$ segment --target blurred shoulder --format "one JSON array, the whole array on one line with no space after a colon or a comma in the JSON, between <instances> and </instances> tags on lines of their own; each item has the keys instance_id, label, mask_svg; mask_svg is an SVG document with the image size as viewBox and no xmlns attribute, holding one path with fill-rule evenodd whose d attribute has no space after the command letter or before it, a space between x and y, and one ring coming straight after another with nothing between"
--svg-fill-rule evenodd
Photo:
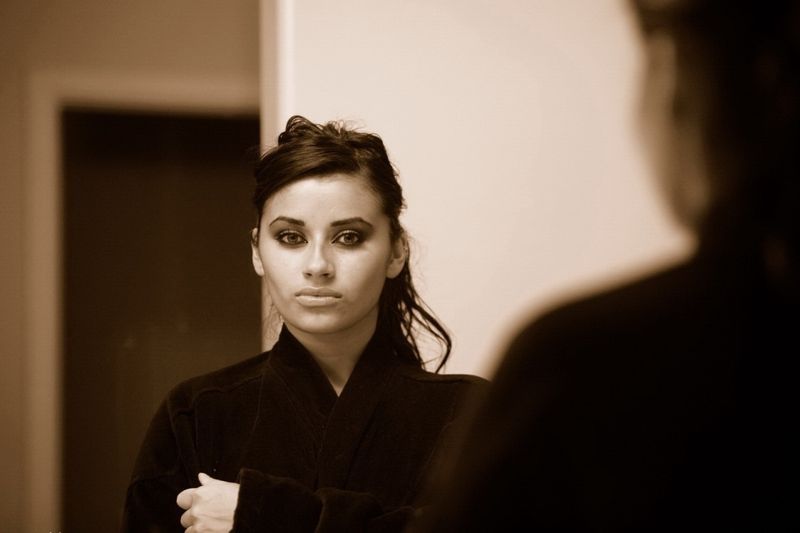
<instances>
[{"instance_id":1,"label":"blurred shoulder","mask_svg":"<svg viewBox=\"0 0 800 533\"><path fill-rule=\"evenodd\" d=\"M607 326L616 323L625 323L630 319L643 313L658 313L669 312L703 286L698 269L693 263L684 263L662 270L575 298L552 307L530 322L520 333L518 340L534 337L545 332L573 332L576 326L592 329L599 326Z\"/></svg>"},{"instance_id":2,"label":"blurred shoulder","mask_svg":"<svg viewBox=\"0 0 800 533\"><path fill-rule=\"evenodd\" d=\"M691 261L610 287L556 305L538 315L519 330L508 347L502 365L507 375L513 374L522 367L535 365L544 371L553 364L563 368L572 363L586 365L586 360L601 355L607 363L608 358L638 352L639 348L650 348L661 339L681 329L681 325L691 323L702 306L691 303L708 301L702 293L707 290L700 269Z\"/></svg>"},{"instance_id":3,"label":"blurred shoulder","mask_svg":"<svg viewBox=\"0 0 800 533\"><path fill-rule=\"evenodd\" d=\"M576 324L590 328L594 325L610 325L616 322L622 323L643 313L657 313L668 312L673 309L701 286L697 267L691 263L684 263L671 268L662 270L584 295L553 307L529 324L528 330L532 332L551 329L556 330L566 327L572 329Z\"/></svg>"}]
</instances>

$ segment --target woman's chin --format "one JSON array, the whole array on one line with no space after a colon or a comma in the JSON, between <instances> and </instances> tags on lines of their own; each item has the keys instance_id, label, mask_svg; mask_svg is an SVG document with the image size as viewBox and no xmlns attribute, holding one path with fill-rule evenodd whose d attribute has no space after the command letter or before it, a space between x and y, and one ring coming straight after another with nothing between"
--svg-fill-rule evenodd
<instances>
[{"instance_id":1,"label":"woman's chin","mask_svg":"<svg viewBox=\"0 0 800 533\"><path fill-rule=\"evenodd\" d=\"M335 317L318 315L311 317L304 317L300 319L288 319L284 318L284 322L292 329L308 334L315 335L330 335L340 333L351 329L352 325Z\"/></svg>"},{"instance_id":2,"label":"woman's chin","mask_svg":"<svg viewBox=\"0 0 800 533\"><path fill-rule=\"evenodd\" d=\"M355 319L351 316L344 316L340 313L310 312L299 313L283 317L284 323L294 332L300 332L307 335L317 335L324 336L348 334L353 334L360 336L368 333L371 336L375 329L377 321L377 311Z\"/></svg>"}]
</instances>

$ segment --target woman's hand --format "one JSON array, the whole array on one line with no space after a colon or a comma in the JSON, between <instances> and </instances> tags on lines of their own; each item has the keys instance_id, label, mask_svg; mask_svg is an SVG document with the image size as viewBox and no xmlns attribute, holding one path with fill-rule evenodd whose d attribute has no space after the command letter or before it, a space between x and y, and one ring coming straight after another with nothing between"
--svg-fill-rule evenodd
<instances>
[{"instance_id":1,"label":"woman's hand","mask_svg":"<svg viewBox=\"0 0 800 533\"><path fill-rule=\"evenodd\" d=\"M186 511L181 518L181 525L186 528L186 533L207 532L229 532L233 527L234 512L237 504L240 484L217 480L201 472L198 476L201 486L187 489L178 494L177 504Z\"/></svg>"}]
</instances>

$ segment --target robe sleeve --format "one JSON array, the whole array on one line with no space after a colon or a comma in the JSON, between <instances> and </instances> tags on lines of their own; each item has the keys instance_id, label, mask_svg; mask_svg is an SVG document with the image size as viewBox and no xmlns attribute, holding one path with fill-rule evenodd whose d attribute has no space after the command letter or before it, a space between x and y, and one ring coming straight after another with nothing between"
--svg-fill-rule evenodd
<instances>
[{"instance_id":1,"label":"robe sleeve","mask_svg":"<svg viewBox=\"0 0 800 533\"><path fill-rule=\"evenodd\" d=\"M138 456L127 492L122 517L121 532L126 533L183 533L184 529L179 522L183 511L176 503L177 494L190 486L187 464L192 464L192 451L194 447L186 428L180 427L189 423L186 416L175 408L169 397L159 408L150 424Z\"/></svg>"},{"instance_id":2,"label":"robe sleeve","mask_svg":"<svg viewBox=\"0 0 800 533\"><path fill-rule=\"evenodd\" d=\"M408 506L385 510L376 498L370 494L325 487L314 492L293 479L274 476L250 469L242 469L239 478L240 488L238 504L235 514L233 531L237 533L258 533L270 531L281 531L301 533L313 532L317 533L349 531L362 531L372 533L401 532L416 511Z\"/></svg>"}]
</instances>

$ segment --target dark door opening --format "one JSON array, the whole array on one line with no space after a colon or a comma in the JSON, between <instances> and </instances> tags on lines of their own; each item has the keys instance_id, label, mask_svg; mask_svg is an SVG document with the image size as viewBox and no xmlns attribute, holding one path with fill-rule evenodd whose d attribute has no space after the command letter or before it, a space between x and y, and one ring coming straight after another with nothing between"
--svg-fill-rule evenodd
<instances>
[{"instance_id":1,"label":"dark door opening","mask_svg":"<svg viewBox=\"0 0 800 533\"><path fill-rule=\"evenodd\" d=\"M181 381L256 354L260 349L260 285L250 263L249 232L255 219L251 206L253 150L258 146L258 117L145 114L67 108L62 114L64 206L63 531L116 532L131 470L149 420L169 389Z\"/></svg>"}]
</instances>

